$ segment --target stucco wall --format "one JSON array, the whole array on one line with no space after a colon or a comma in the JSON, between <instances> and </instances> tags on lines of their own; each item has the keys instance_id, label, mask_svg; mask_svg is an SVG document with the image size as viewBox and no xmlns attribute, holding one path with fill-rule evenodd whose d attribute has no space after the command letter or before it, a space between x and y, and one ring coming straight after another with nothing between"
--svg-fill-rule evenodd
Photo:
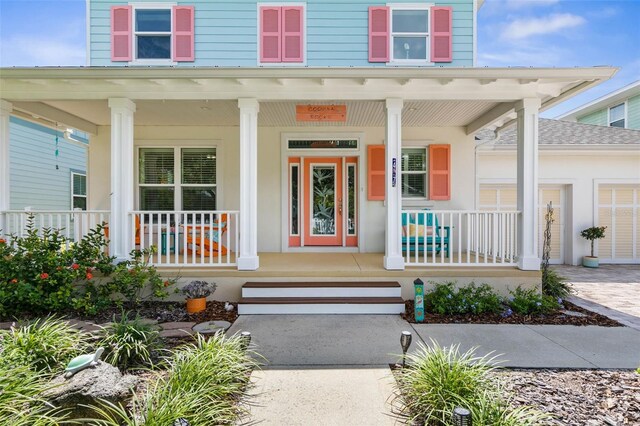
<instances>
[{"instance_id":1,"label":"stucco wall","mask_svg":"<svg viewBox=\"0 0 640 426\"><path fill-rule=\"evenodd\" d=\"M541 184L550 184L565 185L566 191L565 260L578 265L582 256L588 254L589 243L578 235L581 230L594 225L595 186L599 183L640 183L640 151L631 152L599 151L544 151L540 151L539 169L539 180ZM478 164L479 183L513 183L516 179L516 152L480 152Z\"/></svg>"},{"instance_id":2,"label":"stucco wall","mask_svg":"<svg viewBox=\"0 0 640 426\"><path fill-rule=\"evenodd\" d=\"M355 128L306 128L301 127L289 128L260 127L258 131L258 231L258 250L265 252L282 252L281 217L282 211L282 133L310 133L330 137L332 133L347 133L351 132L363 134L363 140L359 149L360 167L366 168L366 145L384 143L385 127ZM136 126L134 136L136 146L152 145L156 146L197 145L217 145L219 158L218 165L222 170L219 181L220 189L218 209L239 210L239 128L233 127ZM433 209L472 209L474 201L474 141L461 128L403 128L403 140L437 144L451 144L452 172L452 199L448 201L412 201L411 208L429 207ZM110 205L110 127L103 126L92 140L89 162L89 204L92 209L108 209ZM362 207L361 252L384 252L384 241L385 207L383 201L365 201ZM366 199L366 178L360 180L360 190Z\"/></svg>"}]
</instances>

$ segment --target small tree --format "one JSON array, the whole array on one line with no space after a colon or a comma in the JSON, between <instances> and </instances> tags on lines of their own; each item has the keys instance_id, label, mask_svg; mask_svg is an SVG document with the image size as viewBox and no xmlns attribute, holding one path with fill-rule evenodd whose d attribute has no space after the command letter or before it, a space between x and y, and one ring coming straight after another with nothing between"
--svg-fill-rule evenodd
<instances>
[{"instance_id":1,"label":"small tree","mask_svg":"<svg viewBox=\"0 0 640 426\"><path fill-rule=\"evenodd\" d=\"M599 227L591 227L586 229L582 231L580 235L591 242L591 257L595 257L594 252L594 244L595 240L604 238L605 234L606 226Z\"/></svg>"}]
</instances>

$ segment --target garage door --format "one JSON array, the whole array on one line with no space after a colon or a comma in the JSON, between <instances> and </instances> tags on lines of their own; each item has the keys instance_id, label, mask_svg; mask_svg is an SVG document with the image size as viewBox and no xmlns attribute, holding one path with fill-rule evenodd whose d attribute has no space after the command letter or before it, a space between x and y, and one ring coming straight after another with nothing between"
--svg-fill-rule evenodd
<instances>
[{"instance_id":1,"label":"garage door","mask_svg":"<svg viewBox=\"0 0 640 426\"><path fill-rule=\"evenodd\" d=\"M539 239L538 243L539 251L539 256L542 256L542 247L545 224L546 205L551 201L554 209L554 222L551 228L551 244L550 263L559 264L564 263L564 207L565 203L564 196L564 188L561 186L546 186L539 189ZM496 186L494 185L481 185L479 197L479 208L482 210L496 210L501 211L517 209L517 194L515 185Z\"/></svg>"},{"instance_id":2,"label":"garage door","mask_svg":"<svg viewBox=\"0 0 640 426\"><path fill-rule=\"evenodd\" d=\"M605 238L597 242L597 254L603 263L640 263L640 185L599 185L598 194L597 222L599 226L606 226Z\"/></svg>"}]
</instances>

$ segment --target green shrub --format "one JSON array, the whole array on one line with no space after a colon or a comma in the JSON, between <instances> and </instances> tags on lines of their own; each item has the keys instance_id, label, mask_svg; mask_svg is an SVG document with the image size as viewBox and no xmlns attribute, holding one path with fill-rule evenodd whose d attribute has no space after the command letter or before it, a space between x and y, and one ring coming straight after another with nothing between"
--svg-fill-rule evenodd
<instances>
[{"instance_id":1,"label":"green shrub","mask_svg":"<svg viewBox=\"0 0 640 426\"><path fill-rule=\"evenodd\" d=\"M120 368L122 370L128 370L135 367L153 367L153 354L161 348L161 341L158 332L154 326L142 322L138 314L133 319L129 319L129 313L124 311L119 321L114 318L114 322L107 326L102 331L101 336L98 346L105 347L105 353L104 357L105 361Z\"/></svg>"},{"instance_id":2,"label":"green shrub","mask_svg":"<svg viewBox=\"0 0 640 426\"><path fill-rule=\"evenodd\" d=\"M454 282L446 283L434 283L434 289L425 295L425 307L427 311L443 315L456 314L464 314L499 313L502 308L502 299L492 289L489 285L485 284L477 286L473 283L456 290Z\"/></svg>"},{"instance_id":3,"label":"green shrub","mask_svg":"<svg viewBox=\"0 0 640 426\"><path fill-rule=\"evenodd\" d=\"M523 289L519 286L515 291L510 291L512 296L509 300L509 305L515 313L523 315L532 315L547 314L557 310L560 306L556 298L546 295L539 294L536 289Z\"/></svg>"},{"instance_id":4,"label":"green shrub","mask_svg":"<svg viewBox=\"0 0 640 426\"><path fill-rule=\"evenodd\" d=\"M168 360L169 368L166 374L159 375L156 381L148 389L143 401L136 401L131 412L122 407L107 404L95 409L105 420L94 423L99 425L156 426L172 425L177 418L185 418L193 425L222 425L233 424L242 412L239 402L248 384L251 371L256 367L256 363L244 349L243 345L244 341L238 336L228 338L218 334L206 340L201 336L195 345L188 345L178 350ZM145 419L143 424L139 419Z\"/></svg>"},{"instance_id":5,"label":"green shrub","mask_svg":"<svg viewBox=\"0 0 640 426\"><path fill-rule=\"evenodd\" d=\"M20 327L15 327L8 330L0 330L0 363L7 363L15 365L24 365L38 372L49 373L63 370L71 359L80 354L88 348L87 335L74 328L63 320L52 317L42 318Z\"/></svg>"},{"instance_id":6,"label":"green shrub","mask_svg":"<svg viewBox=\"0 0 640 426\"><path fill-rule=\"evenodd\" d=\"M565 278L560 276L557 272L551 269L546 269L542 275L542 294L558 299L564 299L570 295L573 291L571 284L567 282Z\"/></svg>"},{"instance_id":7,"label":"green shrub","mask_svg":"<svg viewBox=\"0 0 640 426\"><path fill-rule=\"evenodd\" d=\"M460 406L471 409L474 425L490 426L532 425L547 416L529 407L511 408L508 397L503 396L503 386L499 379L493 374L495 358L489 356L477 357L473 349L461 354L458 345L446 348L432 341L430 347L420 344L416 353L407 355L407 367L397 372L396 383L402 403L404 413L413 424L436 425L451 425L453 408Z\"/></svg>"}]
</instances>

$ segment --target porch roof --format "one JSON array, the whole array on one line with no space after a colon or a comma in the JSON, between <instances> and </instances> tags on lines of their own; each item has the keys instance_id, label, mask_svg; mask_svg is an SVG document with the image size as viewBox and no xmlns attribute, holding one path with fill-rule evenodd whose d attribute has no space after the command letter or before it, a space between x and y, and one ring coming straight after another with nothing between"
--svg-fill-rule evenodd
<instances>
[{"instance_id":1,"label":"porch roof","mask_svg":"<svg viewBox=\"0 0 640 426\"><path fill-rule=\"evenodd\" d=\"M400 98L406 100L402 126L463 126L469 135L487 126L500 127L514 118L514 103L524 98L540 98L544 110L613 76L618 69L610 67L576 68L218 68L178 68L73 67L69 68L0 68L0 92L3 99L12 103L16 113L30 119L46 119L71 126L90 133L97 133L97 126L109 124L110 117L107 102L108 98L129 98L137 103L136 124L237 125L237 98L255 98L261 102L260 126L295 126L295 103L346 103L351 106L345 126L363 126L384 123L383 99Z\"/></svg>"}]
</instances>

